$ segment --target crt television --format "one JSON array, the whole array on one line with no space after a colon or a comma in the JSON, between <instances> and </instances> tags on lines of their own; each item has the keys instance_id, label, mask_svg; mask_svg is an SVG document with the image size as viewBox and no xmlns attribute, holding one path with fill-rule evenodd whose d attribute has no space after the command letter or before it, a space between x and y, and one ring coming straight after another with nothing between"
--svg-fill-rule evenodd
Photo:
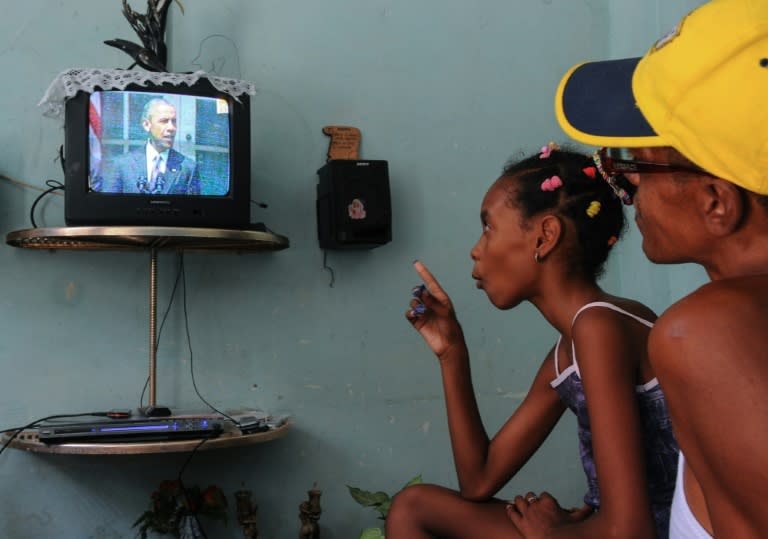
<instances>
[{"instance_id":1,"label":"crt television","mask_svg":"<svg viewBox=\"0 0 768 539\"><path fill-rule=\"evenodd\" d=\"M235 97L217 89L204 77L192 83L131 84L122 89L79 91L65 102L65 222L69 225L136 225L247 228L250 221L250 121L249 96L245 94ZM164 156L159 164L154 161L156 155Z\"/></svg>"}]
</instances>

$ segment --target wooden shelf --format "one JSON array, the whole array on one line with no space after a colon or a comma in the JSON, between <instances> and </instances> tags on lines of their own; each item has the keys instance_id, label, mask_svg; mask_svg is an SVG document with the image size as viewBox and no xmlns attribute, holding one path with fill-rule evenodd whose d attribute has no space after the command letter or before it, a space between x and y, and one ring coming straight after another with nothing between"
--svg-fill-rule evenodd
<instances>
[{"instance_id":1,"label":"wooden shelf","mask_svg":"<svg viewBox=\"0 0 768 539\"><path fill-rule=\"evenodd\" d=\"M60 227L36 228L13 231L6 235L6 244L16 247L36 249L65 250L106 250L131 251L153 249L240 251L275 251L287 248L290 243L286 237L267 231L185 227L131 226L88 226L84 227Z\"/></svg>"},{"instance_id":2,"label":"wooden shelf","mask_svg":"<svg viewBox=\"0 0 768 539\"><path fill-rule=\"evenodd\" d=\"M194 439L174 441L148 442L92 443L45 444L39 441L38 431L34 429L21 432L7 447L36 453L82 455L131 455L188 452L200 445L198 451L248 446L266 442L281 438L286 435L291 424L287 422L268 431L246 434L242 434L236 429L223 433L215 438L211 438L201 445L202 439ZM10 433L5 433L0 441L0 445L4 444L10 437Z\"/></svg>"}]
</instances>

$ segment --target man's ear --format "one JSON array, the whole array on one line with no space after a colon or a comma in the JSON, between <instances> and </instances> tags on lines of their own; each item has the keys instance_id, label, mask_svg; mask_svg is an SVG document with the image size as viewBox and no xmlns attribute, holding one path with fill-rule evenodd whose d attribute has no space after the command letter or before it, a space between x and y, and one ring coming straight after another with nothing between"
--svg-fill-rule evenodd
<instances>
[{"instance_id":1,"label":"man's ear","mask_svg":"<svg viewBox=\"0 0 768 539\"><path fill-rule=\"evenodd\" d=\"M563 223L559 217L555 215L548 214L542 217L540 221L537 225L537 251L539 256L543 259L556 247L562 238L563 230Z\"/></svg>"},{"instance_id":2,"label":"man's ear","mask_svg":"<svg viewBox=\"0 0 768 539\"><path fill-rule=\"evenodd\" d=\"M703 216L706 229L714 236L724 236L732 233L740 226L744 219L747 210L745 193L738 187L730 182L717 178L711 178L706 181L703 189L699 190L699 208Z\"/></svg>"}]
</instances>

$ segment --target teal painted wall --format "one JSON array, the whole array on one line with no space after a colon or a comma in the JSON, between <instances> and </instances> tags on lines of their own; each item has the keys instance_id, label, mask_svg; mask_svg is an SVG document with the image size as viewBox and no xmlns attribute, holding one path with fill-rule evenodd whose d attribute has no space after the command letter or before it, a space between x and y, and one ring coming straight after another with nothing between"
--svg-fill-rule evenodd
<instances>
[{"instance_id":1,"label":"teal painted wall","mask_svg":"<svg viewBox=\"0 0 768 539\"><path fill-rule=\"evenodd\" d=\"M357 507L344 485L392 492L417 473L427 481L455 486L438 369L430 352L403 317L416 278L410 263L418 257L431 267L455 301L473 356L474 380L487 429L493 433L518 404L555 335L530 306L499 313L474 289L468 252L479 233L478 209L482 196L509 157L564 138L555 121L551 103L560 75L581 60L640 54L695 3L689 0L485 2L379 0L351 1L184 0L184 15L172 4L169 26L170 67L178 72L201 68L253 81L260 91L252 100L252 196L269 204L267 209L254 208L252 215L292 241L289 250L268 254L187 253L185 259L188 311L197 386L208 401L221 408L254 407L292 415L294 427L286 438L262 446L196 453L183 475L187 484L220 484L229 494L242 487L252 489L259 506L259 527L264 537L296 537L299 528L298 505L315 482L323 492L322 537L346 539L377 523L374 512ZM33 251L0 247L1 303L5 330L0 345L0 423L7 429L49 414L137 406L148 365L148 253ZM37 103L56 74L69 67L128 67L128 56L102 44L106 38L135 39L115 0L30 1L5 4L0 24L0 66L4 83L0 98L0 174L44 189L46 179L63 180L56 156L64 134L58 122L43 117ZM43 456L9 449L0 456L0 537L133 538L132 526L160 480L176 476L185 455L103 457ZM330 124L354 125L362 131L361 158L389 160L394 221L392 243L371 251L328 252L327 263L336 272L333 288L317 243L314 213L316 170L324 163L328 140L320 130ZM614 291L643 299L659 311L705 279L696 268L654 268L641 254L634 230L614 257L604 284ZM566 506L578 504L584 490L572 420L567 417L532 461L500 496L547 488ZM177 297L170 311L158 353L158 401L180 407L202 407L192 387L181 300ZM0 231L30 228L28 212L39 191L0 181ZM159 263L159 311L168 303L178 264L173 253L161 253ZM63 226L63 198L49 195L36 209L38 225ZM228 527L209 525L209 537L241 537L233 518Z\"/></svg>"}]
</instances>

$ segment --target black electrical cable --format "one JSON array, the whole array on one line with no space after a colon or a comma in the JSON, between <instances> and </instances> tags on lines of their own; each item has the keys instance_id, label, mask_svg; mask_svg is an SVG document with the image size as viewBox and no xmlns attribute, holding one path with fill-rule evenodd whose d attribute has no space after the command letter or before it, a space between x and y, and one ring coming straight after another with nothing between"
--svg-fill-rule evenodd
<instances>
[{"instance_id":1,"label":"black electrical cable","mask_svg":"<svg viewBox=\"0 0 768 539\"><path fill-rule=\"evenodd\" d=\"M184 318L187 341L190 361L190 371L192 383L195 392L202 402L215 412L220 414L232 422L236 427L240 428L241 424L231 416L219 410L204 398L198 389L194 373L193 352L191 342L191 333L189 327L189 322L187 306L186 281L186 276L184 268L184 261L182 256L181 263L182 287L182 294Z\"/></svg>"},{"instance_id":2,"label":"black electrical cable","mask_svg":"<svg viewBox=\"0 0 768 539\"><path fill-rule=\"evenodd\" d=\"M331 278L329 285L330 288L333 288L335 281L335 276L334 271L331 267L327 265L327 250L323 250L323 269L327 270L330 274Z\"/></svg>"},{"instance_id":3,"label":"black electrical cable","mask_svg":"<svg viewBox=\"0 0 768 539\"><path fill-rule=\"evenodd\" d=\"M36 197L30 209L30 213L29 217L33 228L38 228L34 217L34 212L37 205L43 197L55 191L59 190L63 190L66 188L62 183L55 180L47 180L45 184L49 186L49 188Z\"/></svg>"},{"instance_id":4,"label":"black electrical cable","mask_svg":"<svg viewBox=\"0 0 768 539\"><path fill-rule=\"evenodd\" d=\"M209 440L211 436L202 439L190 452L180 469L177 475L177 480L179 484L179 487L184 496L188 506L190 507L193 505L190 500L183 482L182 476L192 458L202 445ZM207 535L196 513L192 513L200 532L203 534L203 539L207 539Z\"/></svg>"}]
</instances>

